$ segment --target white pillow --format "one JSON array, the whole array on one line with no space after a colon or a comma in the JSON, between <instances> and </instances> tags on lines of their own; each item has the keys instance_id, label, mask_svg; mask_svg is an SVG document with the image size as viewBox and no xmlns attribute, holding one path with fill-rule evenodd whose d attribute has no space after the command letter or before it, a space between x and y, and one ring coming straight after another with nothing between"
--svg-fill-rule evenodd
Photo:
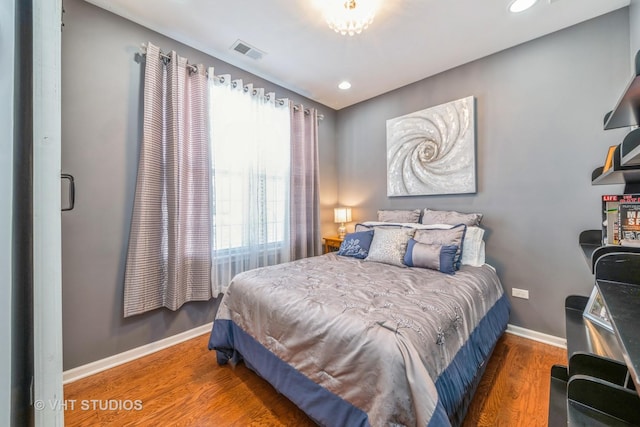
<instances>
[{"instance_id":1,"label":"white pillow","mask_svg":"<svg viewBox=\"0 0 640 427\"><path fill-rule=\"evenodd\" d=\"M461 264L475 266L477 267L485 264L485 243L483 239L484 229L476 226L468 226L463 241L463 248L461 258Z\"/></svg>"}]
</instances>

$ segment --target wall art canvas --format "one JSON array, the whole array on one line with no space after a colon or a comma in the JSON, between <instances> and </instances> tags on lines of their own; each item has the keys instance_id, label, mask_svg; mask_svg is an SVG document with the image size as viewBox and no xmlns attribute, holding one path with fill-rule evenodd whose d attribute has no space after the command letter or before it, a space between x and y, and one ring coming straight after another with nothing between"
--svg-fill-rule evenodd
<instances>
[{"instance_id":1,"label":"wall art canvas","mask_svg":"<svg viewBox=\"0 0 640 427\"><path fill-rule=\"evenodd\" d=\"M470 96L399 117L387 120L387 196L434 195L476 193L476 175L475 98Z\"/></svg>"}]
</instances>

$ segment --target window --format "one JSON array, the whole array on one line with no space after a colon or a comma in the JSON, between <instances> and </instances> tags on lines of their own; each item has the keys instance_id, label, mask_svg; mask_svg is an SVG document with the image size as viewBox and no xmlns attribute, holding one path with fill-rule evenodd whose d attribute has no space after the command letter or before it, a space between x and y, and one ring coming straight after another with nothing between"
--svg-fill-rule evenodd
<instances>
[{"instance_id":1,"label":"window","mask_svg":"<svg viewBox=\"0 0 640 427\"><path fill-rule=\"evenodd\" d=\"M263 174L255 178L257 201L253 202L250 198L252 191L246 191L247 185L241 173L225 168L216 168L212 171L215 177L214 181L215 207L213 218L215 242L213 246L217 249L227 249L240 248L252 242L260 245L285 242L285 221L287 205L287 199L285 195L287 184L285 178L278 174L267 175ZM255 228L247 226L250 221L255 221ZM246 234L251 232L253 236Z\"/></svg>"},{"instance_id":2,"label":"window","mask_svg":"<svg viewBox=\"0 0 640 427\"><path fill-rule=\"evenodd\" d=\"M235 81L236 87L232 84L210 83L210 126L212 150L212 176L213 224L212 229L214 249L218 256L223 252L252 252L277 251L288 245L290 134L290 122L288 105L281 106L274 102L267 100L262 91L243 90L241 81ZM283 262L282 257L278 257L278 262Z\"/></svg>"}]
</instances>

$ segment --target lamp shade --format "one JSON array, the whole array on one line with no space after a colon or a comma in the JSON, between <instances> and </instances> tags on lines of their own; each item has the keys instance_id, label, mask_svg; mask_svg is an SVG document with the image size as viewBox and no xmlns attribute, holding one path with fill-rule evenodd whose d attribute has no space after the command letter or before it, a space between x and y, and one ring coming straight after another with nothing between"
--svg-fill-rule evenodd
<instances>
[{"instance_id":1,"label":"lamp shade","mask_svg":"<svg viewBox=\"0 0 640 427\"><path fill-rule=\"evenodd\" d=\"M337 223L341 223L348 222L352 221L351 210L351 208L348 208L343 207L339 208L334 208L334 222Z\"/></svg>"}]
</instances>

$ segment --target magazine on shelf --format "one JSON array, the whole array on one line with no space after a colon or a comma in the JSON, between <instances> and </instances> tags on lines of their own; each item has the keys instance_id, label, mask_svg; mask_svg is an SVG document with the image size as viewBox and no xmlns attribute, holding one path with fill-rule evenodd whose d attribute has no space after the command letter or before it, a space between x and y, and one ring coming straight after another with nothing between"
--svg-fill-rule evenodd
<instances>
[{"instance_id":1,"label":"magazine on shelf","mask_svg":"<svg viewBox=\"0 0 640 427\"><path fill-rule=\"evenodd\" d=\"M618 218L620 244L626 246L640 246L640 201L636 202L620 202L618 210L619 220Z\"/></svg>"},{"instance_id":2,"label":"magazine on shelf","mask_svg":"<svg viewBox=\"0 0 640 427\"><path fill-rule=\"evenodd\" d=\"M618 232L618 213L619 199L622 195L602 195L602 216L603 220L602 225L602 245L619 245Z\"/></svg>"},{"instance_id":3,"label":"magazine on shelf","mask_svg":"<svg viewBox=\"0 0 640 427\"><path fill-rule=\"evenodd\" d=\"M621 203L630 204L638 204L640 207L640 194L626 194L622 195L602 195L602 245L620 245L620 220L619 207ZM626 231L630 231L628 226ZM640 245L640 239L637 244ZM624 244L630 244L628 241Z\"/></svg>"}]
</instances>

